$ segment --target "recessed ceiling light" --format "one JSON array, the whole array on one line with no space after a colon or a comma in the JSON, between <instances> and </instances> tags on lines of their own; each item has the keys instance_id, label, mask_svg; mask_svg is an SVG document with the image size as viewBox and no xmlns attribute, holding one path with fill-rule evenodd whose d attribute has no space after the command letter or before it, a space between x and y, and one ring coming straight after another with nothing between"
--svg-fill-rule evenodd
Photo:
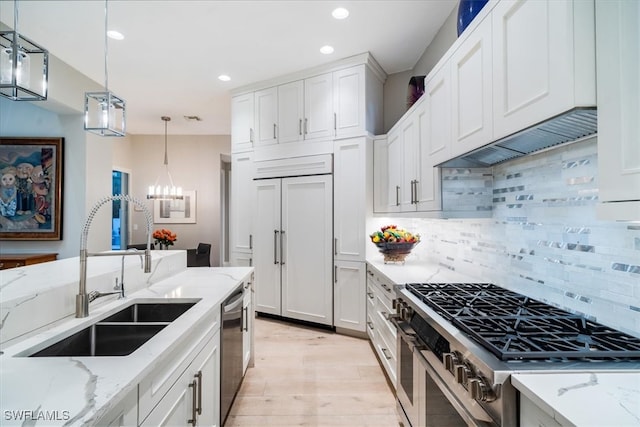
<instances>
[{"instance_id":1,"label":"recessed ceiling light","mask_svg":"<svg viewBox=\"0 0 640 427\"><path fill-rule=\"evenodd\" d=\"M223 75L218 76L218 79L222 81L229 81L231 80L230 76L226 75L223 74Z\"/></svg>"},{"instance_id":2,"label":"recessed ceiling light","mask_svg":"<svg viewBox=\"0 0 640 427\"><path fill-rule=\"evenodd\" d=\"M332 46L326 45L320 48L320 52L324 54L330 54L334 52L334 48Z\"/></svg>"},{"instance_id":3,"label":"recessed ceiling light","mask_svg":"<svg viewBox=\"0 0 640 427\"><path fill-rule=\"evenodd\" d=\"M335 19L339 19L339 20L347 18L349 16L349 12L346 8L338 7L332 11L332 15Z\"/></svg>"},{"instance_id":4,"label":"recessed ceiling light","mask_svg":"<svg viewBox=\"0 0 640 427\"><path fill-rule=\"evenodd\" d=\"M107 36L112 39L117 40L122 40L124 39L124 35L121 33L117 31L113 30L109 30L108 32L107 30Z\"/></svg>"}]
</instances>

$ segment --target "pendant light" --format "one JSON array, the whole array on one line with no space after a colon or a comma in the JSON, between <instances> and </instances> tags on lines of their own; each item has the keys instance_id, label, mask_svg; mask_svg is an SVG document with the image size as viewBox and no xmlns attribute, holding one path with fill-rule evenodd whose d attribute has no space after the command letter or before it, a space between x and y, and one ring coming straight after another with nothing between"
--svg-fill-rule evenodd
<instances>
[{"instance_id":1,"label":"pendant light","mask_svg":"<svg viewBox=\"0 0 640 427\"><path fill-rule=\"evenodd\" d=\"M154 185L150 186L148 190L147 199L158 199L162 200L183 199L183 195L182 188L174 185L171 174L169 170L167 144L167 125L171 118L167 116L162 116L161 118L165 123L164 146L164 171L161 171Z\"/></svg>"},{"instance_id":2,"label":"pendant light","mask_svg":"<svg viewBox=\"0 0 640 427\"><path fill-rule=\"evenodd\" d=\"M0 31L0 95L15 101L43 101L47 99L48 89L48 51L34 42L18 33L18 1L14 0L14 20L13 31Z\"/></svg>"},{"instance_id":3,"label":"pendant light","mask_svg":"<svg viewBox=\"0 0 640 427\"><path fill-rule=\"evenodd\" d=\"M84 119L84 129L101 136L109 136L124 137L126 132L125 122L126 102L121 98L108 90L108 9L107 0L105 0L105 13L104 52L104 71L105 77L104 92L85 92Z\"/></svg>"}]
</instances>

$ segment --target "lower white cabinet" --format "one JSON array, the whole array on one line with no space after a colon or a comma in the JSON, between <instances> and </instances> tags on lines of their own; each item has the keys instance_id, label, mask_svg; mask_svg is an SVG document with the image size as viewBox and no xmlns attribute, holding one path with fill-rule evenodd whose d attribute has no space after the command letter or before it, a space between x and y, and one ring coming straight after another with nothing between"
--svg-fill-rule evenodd
<instances>
[{"instance_id":1,"label":"lower white cabinet","mask_svg":"<svg viewBox=\"0 0 640 427\"><path fill-rule=\"evenodd\" d=\"M392 308L392 301L394 297L394 284L384 276L368 268L367 273L366 296L366 304L367 310L366 319L367 333L383 368L394 388L396 387L397 369L397 338L395 326L390 322L390 317L394 312Z\"/></svg>"},{"instance_id":2,"label":"lower white cabinet","mask_svg":"<svg viewBox=\"0 0 640 427\"><path fill-rule=\"evenodd\" d=\"M337 328L343 328L352 331L365 332L366 318L366 303L365 299L366 281L366 267L364 262L340 261L336 259L334 267L334 326Z\"/></svg>"},{"instance_id":3,"label":"lower white cabinet","mask_svg":"<svg viewBox=\"0 0 640 427\"><path fill-rule=\"evenodd\" d=\"M220 352L220 335L218 331L207 343L140 425L145 426L213 426L220 426L220 379L219 374Z\"/></svg>"},{"instance_id":4,"label":"lower white cabinet","mask_svg":"<svg viewBox=\"0 0 640 427\"><path fill-rule=\"evenodd\" d=\"M95 425L107 427L121 427L138 426L138 398L137 387L130 391L122 401L114 406L108 413L101 417Z\"/></svg>"}]
</instances>

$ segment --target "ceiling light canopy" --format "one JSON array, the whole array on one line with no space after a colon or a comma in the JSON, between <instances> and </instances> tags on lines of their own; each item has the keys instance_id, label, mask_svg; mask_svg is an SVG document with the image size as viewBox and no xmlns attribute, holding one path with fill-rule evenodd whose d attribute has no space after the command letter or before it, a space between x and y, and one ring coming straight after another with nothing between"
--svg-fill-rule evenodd
<instances>
[{"instance_id":1,"label":"ceiling light canopy","mask_svg":"<svg viewBox=\"0 0 640 427\"><path fill-rule=\"evenodd\" d=\"M218 76L218 79L225 82L231 80L230 76L223 74Z\"/></svg>"},{"instance_id":2,"label":"ceiling light canopy","mask_svg":"<svg viewBox=\"0 0 640 427\"><path fill-rule=\"evenodd\" d=\"M16 101L42 101L47 99L48 87L48 51L34 42L18 33L18 1L14 0L14 22L13 31L0 31L0 95Z\"/></svg>"},{"instance_id":3,"label":"ceiling light canopy","mask_svg":"<svg viewBox=\"0 0 640 427\"><path fill-rule=\"evenodd\" d=\"M325 45L320 48L320 52L324 54L331 54L334 52L334 48L333 47L329 45Z\"/></svg>"},{"instance_id":4,"label":"ceiling light canopy","mask_svg":"<svg viewBox=\"0 0 640 427\"><path fill-rule=\"evenodd\" d=\"M126 101L108 90L108 7L107 0L105 0L104 53L104 60L105 82L104 87L105 91L101 92L85 92L85 98L84 113L85 117L84 122L84 129L101 136L108 136L123 137L126 133Z\"/></svg>"},{"instance_id":5,"label":"ceiling light canopy","mask_svg":"<svg viewBox=\"0 0 640 427\"><path fill-rule=\"evenodd\" d=\"M164 145L164 158L163 169L158 176L154 184L148 188L147 199L157 199L162 200L183 199L183 192L181 187L176 187L173 182L171 174L169 170L167 143L167 123L172 119L167 116L162 116L161 119L165 122Z\"/></svg>"},{"instance_id":6,"label":"ceiling light canopy","mask_svg":"<svg viewBox=\"0 0 640 427\"><path fill-rule=\"evenodd\" d=\"M349 12L346 8L340 7L338 7L332 11L332 16L336 19L341 20L346 18L349 16Z\"/></svg>"}]
</instances>

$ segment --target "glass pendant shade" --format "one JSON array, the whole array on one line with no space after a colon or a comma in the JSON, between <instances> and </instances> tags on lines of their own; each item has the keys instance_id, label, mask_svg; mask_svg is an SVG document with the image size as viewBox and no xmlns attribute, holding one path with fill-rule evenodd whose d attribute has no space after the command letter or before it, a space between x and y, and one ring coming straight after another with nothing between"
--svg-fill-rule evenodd
<instances>
[{"instance_id":1,"label":"glass pendant shade","mask_svg":"<svg viewBox=\"0 0 640 427\"><path fill-rule=\"evenodd\" d=\"M0 31L0 95L16 101L42 101L47 99L48 89L48 51L15 31Z\"/></svg>"},{"instance_id":2,"label":"glass pendant shade","mask_svg":"<svg viewBox=\"0 0 640 427\"><path fill-rule=\"evenodd\" d=\"M101 136L112 136L123 137L126 133L126 102L121 98L110 92L87 92L85 95L85 106L84 129Z\"/></svg>"},{"instance_id":3,"label":"glass pendant shade","mask_svg":"<svg viewBox=\"0 0 640 427\"><path fill-rule=\"evenodd\" d=\"M182 199L184 198L182 188L175 186L169 169L167 145L167 124L172 118L163 115L161 118L165 123L164 156L163 170L160 173L154 184L148 187L147 199L169 200Z\"/></svg>"},{"instance_id":4,"label":"glass pendant shade","mask_svg":"<svg viewBox=\"0 0 640 427\"><path fill-rule=\"evenodd\" d=\"M107 34L108 26L108 11L107 0L105 0L104 57L105 83L103 92L86 92L84 106L84 129L101 136L125 137L126 133L126 101L108 90L108 38Z\"/></svg>"}]
</instances>

